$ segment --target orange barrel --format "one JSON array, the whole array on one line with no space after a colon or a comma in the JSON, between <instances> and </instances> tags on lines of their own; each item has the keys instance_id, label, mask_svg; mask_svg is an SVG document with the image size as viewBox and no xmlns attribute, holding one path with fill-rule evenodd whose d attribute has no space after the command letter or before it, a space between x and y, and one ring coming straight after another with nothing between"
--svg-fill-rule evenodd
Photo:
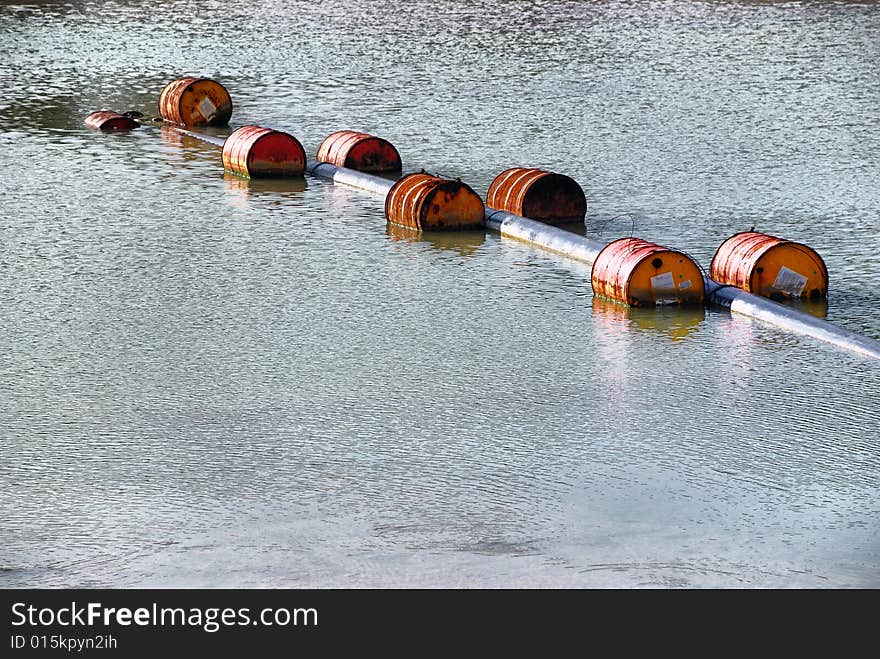
<instances>
[{"instance_id":1,"label":"orange barrel","mask_svg":"<svg viewBox=\"0 0 880 659\"><path fill-rule=\"evenodd\" d=\"M163 119L173 123L190 126L203 125L220 126L227 125L232 113L232 103L228 91L219 83L210 79L193 77L174 80L163 88L158 103L159 112Z\"/></svg>"},{"instance_id":2,"label":"orange barrel","mask_svg":"<svg viewBox=\"0 0 880 659\"><path fill-rule=\"evenodd\" d=\"M250 177L279 177L302 176L305 170L306 156L303 146L297 139L286 133L256 126L244 126L232 132L223 144L222 158L224 169L241 176Z\"/></svg>"},{"instance_id":3,"label":"orange barrel","mask_svg":"<svg viewBox=\"0 0 880 659\"><path fill-rule=\"evenodd\" d=\"M485 210L481 199L472 188L458 180L450 180L424 173L412 173L398 180L390 189L385 199L385 212L387 220L391 223L419 230L453 230L477 228L482 226Z\"/></svg>"},{"instance_id":4,"label":"orange barrel","mask_svg":"<svg viewBox=\"0 0 880 659\"><path fill-rule=\"evenodd\" d=\"M371 135L354 131L343 130L332 133L323 140L317 152L317 160L335 165L364 172L377 172L400 171L402 167L401 158L396 148L389 142L381 138Z\"/></svg>"},{"instance_id":5,"label":"orange barrel","mask_svg":"<svg viewBox=\"0 0 880 659\"><path fill-rule=\"evenodd\" d=\"M125 131L140 127L139 123L131 118L116 112L103 110L90 113L84 120L84 124L91 128L109 132Z\"/></svg>"},{"instance_id":6,"label":"orange barrel","mask_svg":"<svg viewBox=\"0 0 880 659\"><path fill-rule=\"evenodd\" d=\"M716 252L710 265L710 277L721 284L732 285L754 294L775 299L796 298L818 299L827 295L828 273L823 259L812 249L804 245L757 232L750 231L735 234L722 243Z\"/></svg>"},{"instance_id":7,"label":"orange barrel","mask_svg":"<svg viewBox=\"0 0 880 659\"><path fill-rule=\"evenodd\" d=\"M622 238L611 242L600 251L593 265L591 277L592 288L596 295L638 307L666 304L699 304L704 302L704 281L698 265L689 257L682 253L636 238Z\"/></svg>"},{"instance_id":8,"label":"orange barrel","mask_svg":"<svg viewBox=\"0 0 880 659\"><path fill-rule=\"evenodd\" d=\"M494 179L487 192L487 206L493 208L547 223L560 222L584 221L587 207L586 197L580 185L570 177L538 169L522 168L511 168L502 172Z\"/></svg>"}]
</instances>

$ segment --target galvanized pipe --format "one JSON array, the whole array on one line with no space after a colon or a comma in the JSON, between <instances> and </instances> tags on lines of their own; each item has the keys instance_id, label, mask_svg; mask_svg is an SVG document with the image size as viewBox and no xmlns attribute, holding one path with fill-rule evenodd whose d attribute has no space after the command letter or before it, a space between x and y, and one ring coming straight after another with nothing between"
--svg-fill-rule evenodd
<instances>
[{"instance_id":1,"label":"galvanized pipe","mask_svg":"<svg viewBox=\"0 0 880 659\"><path fill-rule=\"evenodd\" d=\"M217 137L187 130L175 124L164 121L163 125L168 128L189 136L222 148L225 143L225 138Z\"/></svg>"},{"instance_id":2,"label":"galvanized pipe","mask_svg":"<svg viewBox=\"0 0 880 659\"><path fill-rule=\"evenodd\" d=\"M571 259L592 264L605 244L573 233L568 231L527 218L486 207L484 226L507 236L528 243L533 244Z\"/></svg>"},{"instance_id":3,"label":"galvanized pipe","mask_svg":"<svg viewBox=\"0 0 880 659\"><path fill-rule=\"evenodd\" d=\"M340 183L366 190L378 194L386 196L395 183L395 181L381 177L313 160L308 160L306 167L306 171L316 176L329 179L336 183Z\"/></svg>"},{"instance_id":4,"label":"galvanized pipe","mask_svg":"<svg viewBox=\"0 0 880 659\"><path fill-rule=\"evenodd\" d=\"M795 333L808 336L869 357L880 359L880 341L840 327L830 322L790 308L766 298L755 295L734 287L722 285L708 277L704 277L707 300L711 303ZM521 241L539 246L577 261L592 264L605 245L594 240L526 218L487 208L485 225L489 228Z\"/></svg>"},{"instance_id":5,"label":"galvanized pipe","mask_svg":"<svg viewBox=\"0 0 880 659\"><path fill-rule=\"evenodd\" d=\"M880 359L880 341L840 327L832 323L733 287L722 285L708 278L704 278L708 301L729 310L799 334L808 336L869 357ZM592 264L605 245L597 241L527 218L486 207L484 225L488 228L504 235L542 248L581 262ZM315 161L309 161L306 170L315 175L380 194L386 195L394 183L383 178Z\"/></svg>"},{"instance_id":6,"label":"galvanized pipe","mask_svg":"<svg viewBox=\"0 0 880 659\"><path fill-rule=\"evenodd\" d=\"M794 333L805 335L869 357L880 359L880 341L838 326L830 322L790 308L766 298L752 294L735 287L722 285L708 277L704 277L708 301L712 303L738 313L790 331Z\"/></svg>"}]
</instances>

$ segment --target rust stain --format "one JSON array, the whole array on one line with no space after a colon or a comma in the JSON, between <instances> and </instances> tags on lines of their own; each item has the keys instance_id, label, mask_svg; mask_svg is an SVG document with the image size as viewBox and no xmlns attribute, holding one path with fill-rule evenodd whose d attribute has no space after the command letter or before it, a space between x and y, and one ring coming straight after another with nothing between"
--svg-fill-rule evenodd
<instances>
[{"instance_id":1,"label":"rust stain","mask_svg":"<svg viewBox=\"0 0 880 659\"><path fill-rule=\"evenodd\" d=\"M281 177L300 176L304 175L306 158L303 146L297 139L287 133L257 126L244 126L231 133L224 143L222 157L224 169L241 176L250 177Z\"/></svg>"},{"instance_id":2,"label":"rust stain","mask_svg":"<svg viewBox=\"0 0 880 659\"><path fill-rule=\"evenodd\" d=\"M219 82L206 78L188 77L172 81L163 88L158 103L159 114L167 121L181 125L194 126L206 125L215 126L227 125L232 113L232 102L227 90Z\"/></svg>"},{"instance_id":3,"label":"rust stain","mask_svg":"<svg viewBox=\"0 0 880 659\"><path fill-rule=\"evenodd\" d=\"M710 277L720 283L734 286L755 294L779 300L793 297L819 299L827 295L828 281L827 267L820 255L807 246L759 232L749 231L735 234L721 244L716 252L710 265Z\"/></svg>"},{"instance_id":4,"label":"rust stain","mask_svg":"<svg viewBox=\"0 0 880 659\"><path fill-rule=\"evenodd\" d=\"M580 185L568 176L533 168L510 168L500 173L493 181L488 190L486 202L489 207L548 223L564 223L584 220L587 208L586 197Z\"/></svg>"},{"instance_id":5,"label":"rust stain","mask_svg":"<svg viewBox=\"0 0 880 659\"><path fill-rule=\"evenodd\" d=\"M381 138L365 133L347 130L335 132L325 138L319 147L316 160L363 172L387 172L400 171L402 166L400 156L396 148L389 142Z\"/></svg>"},{"instance_id":6,"label":"rust stain","mask_svg":"<svg viewBox=\"0 0 880 659\"><path fill-rule=\"evenodd\" d=\"M482 226L485 210L481 199L470 187L458 180L449 180L423 173L415 173L403 177L392 186L386 198L385 209L388 222L417 230L452 230L477 228Z\"/></svg>"},{"instance_id":7,"label":"rust stain","mask_svg":"<svg viewBox=\"0 0 880 659\"><path fill-rule=\"evenodd\" d=\"M595 295L633 306L652 306L658 304L701 304L704 300L704 282L698 266L686 255L638 238L621 238L610 243L599 253L593 265L591 276L592 287Z\"/></svg>"},{"instance_id":8,"label":"rust stain","mask_svg":"<svg viewBox=\"0 0 880 659\"><path fill-rule=\"evenodd\" d=\"M93 112L86 116L83 123L88 127L106 132L117 132L126 131L140 127L139 123L133 119L117 112L104 110Z\"/></svg>"}]
</instances>

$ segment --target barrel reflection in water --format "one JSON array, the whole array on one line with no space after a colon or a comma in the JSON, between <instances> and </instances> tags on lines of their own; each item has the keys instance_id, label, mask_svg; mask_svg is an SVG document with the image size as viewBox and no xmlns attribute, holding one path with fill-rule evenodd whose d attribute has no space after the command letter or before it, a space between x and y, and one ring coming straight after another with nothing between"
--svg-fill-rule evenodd
<instances>
[{"instance_id":1,"label":"barrel reflection in water","mask_svg":"<svg viewBox=\"0 0 880 659\"><path fill-rule=\"evenodd\" d=\"M625 306L613 301L594 296L592 304L593 317L604 327L633 333L648 332L667 337L673 341L682 341L698 330L707 317L703 306L687 306L679 308L667 307L637 307Z\"/></svg>"},{"instance_id":2,"label":"barrel reflection in water","mask_svg":"<svg viewBox=\"0 0 880 659\"><path fill-rule=\"evenodd\" d=\"M183 133L168 125L160 125L159 130L166 162L173 167L188 167L193 163L209 161L219 167L221 163L221 153L217 146Z\"/></svg>"},{"instance_id":3,"label":"barrel reflection in water","mask_svg":"<svg viewBox=\"0 0 880 659\"><path fill-rule=\"evenodd\" d=\"M423 231L416 232L411 229L388 223L386 227L386 235L393 240L406 244L427 245L435 249L446 251L453 251L462 256L471 256L485 243L486 233L482 230L477 230L453 232Z\"/></svg>"},{"instance_id":4,"label":"barrel reflection in water","mask_svg":"<svg viewBox=\"0 0 880 659\"><path fill-rule=\"evenodd\" d=\"M292 201L300 201L303 193L308 188L308 181L304 178L246 178L227 172L223 172L224 192L240 207L246 206L248 202L257 199L264 202L273 201L280 207L286 207L286 204Z\"/></svg>"}]
</instances>

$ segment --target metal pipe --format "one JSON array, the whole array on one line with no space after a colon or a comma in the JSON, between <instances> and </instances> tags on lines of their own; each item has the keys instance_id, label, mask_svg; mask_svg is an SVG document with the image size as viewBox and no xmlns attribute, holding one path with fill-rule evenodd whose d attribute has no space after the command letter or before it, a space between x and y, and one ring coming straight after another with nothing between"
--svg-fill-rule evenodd
<instances>
[{"instance_id":1,"label":"metal pipe","mask_svg":"<svg viewBox=\"0 0 880 659\"><path fill-rule=\"evenodd\" d=\"M334 165L313 160L308 160L306 170L313 175L329 179L336 183L340 183L366 190L378 194L386 196L395 182L385 178Z\"/></svg>"},{"instance_id":2,"label":"metal pipe","mask_svg":"<svg viewBox=\"0 0 880 659\"><path fill-rule=\"evenodd\" d=\"M225 138L217 137L187 130L169 122L165 122L163 125L178 132L217 146L222 148L225 142Z\"/></svg>"},{"instance_id":3,"label":"metal pipe","mask_svg":"<svg viewBox=\"0 0 880 659\"><path fill-rule=\"evenodd\" d=\"M869 357L880 359L880 341L840 327L830 322L790 308L764 297L758 296L731 286L725 286L705 276L706 299L711 303L742 315L750 317L795 333L808 336ZM485 225L489 228L521 241L542 247L577 261L592 264L605 244L526 218L487 208Z\"/></svg>"},{"instance_id":4,"label":"metal pipe","mask_svg":"<svg viewBox=\"0 0 880 659\"><path fill-rule=\"evenodd\" d=\"M880 341L840 327L832 323L790 308L766 298L757 296L737 288L722 285L704 276L707 301L729 310L799 334L808 336L872 358L880 359ZM527 218L486 207L484 225L488 228L504 235L542 248L583 263L592 264L605 245L597 241ZM315 175L380 194L386 195L394 183L383 178L315 161L309 161L306 170Z\"/></svg>"},{"instance_id":5,"label":"metal pipe","mask_svg":"<svg viewBox=\"0 0 880 659\"><path fill-rule=\"evenodd\" d=\"M533 244L571 259L592 264L605 244L538 221L486 207L484 226L507 236L528 243Z\"/></svg>"},{"instance_id":6,"label":"metal pipe","mask_svg":"<svg viewBox=\"0 0 880 659\"><path fill-rule=\"evenodd\" d=\"M738 313L790 331L817 339L875 359L880 359L880 341L838 326L833 323L787 307L767 298L755 295L735 287L723 285L705 276L704 279L708 300L712 303Z\"/></svg>"}]
</instances>

